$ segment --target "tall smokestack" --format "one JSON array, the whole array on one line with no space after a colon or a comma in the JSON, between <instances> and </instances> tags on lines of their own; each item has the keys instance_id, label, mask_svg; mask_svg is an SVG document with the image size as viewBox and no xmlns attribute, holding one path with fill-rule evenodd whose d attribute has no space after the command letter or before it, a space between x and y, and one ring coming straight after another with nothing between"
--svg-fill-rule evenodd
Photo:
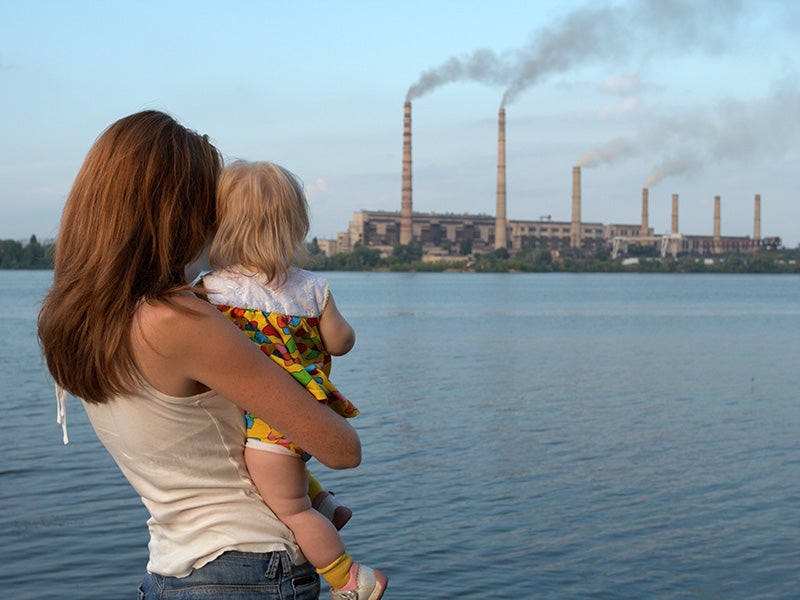
<instances>
[{"instance_id":1,"label":"tall smokestack","mask_svg":"<svg viewBox=\"0 0 800 600\"><path fill-rule=\"evenodd\" d=\"M760 194L755 194L754 203L754 233L753 235L754 247L758 248L760 244L761 232L761 199Z\"/></svg>"},{"instance_id":2,"label":"tall smokestack","mask_svg":"<svg viewBox=\"0 0 800 600\"><path fill-rule=\"evenodd\" d=\"M572 189L572 214L570 236L570 248L581 248L581 237L581 166L573 166Z\"/></svg>"},{"instance_id":3,"label":"tall smokestack","mask_svg":"<svg viewBox=\"0 0 800 600\"><path fill-rule=\"evenodd\" d=\"M649 193L648 188L642 188L642 218L641 223L640 236L644 237L648 235L649 224L648 221L649 220L648 213L648 203Z\"/></svg>"},{"instance_id":4,"label":"tall smokestack","mask_svg":"<svg viewBox=\"0 0 800 600\"><path fill-rule=\"evenodd\" d=\"M494 247L497 249L502 248L507 248L506 194L506 172L505 149L505 108L500 108L498 118L498 150L496 206L495 239Z\"/></svg>"},{"instance_id":5,"label":"tall smokestack","mask_svg":"<svg viewBox=\"0 0 800 600\"><path fill-rule=\"evenodd\" d=\"M412 239L412 160L411 137L411 105L410 101L406 101L404 105L403 152L402 179L402 190L400 224L400 236L399 240L400 244L407 245L411 243Z\"/></svg>"},{"instance_id":6,"label":"tall smokestack","mask_svg":"<svg viewBox=\"0 0 800 600\"><path fill-rule=\"evenodd\" d=\"M678 220L678 194L672 194L672 221L671 232L673 235L677 235L679 231Z\"/></svg>"},{"instance_id":7,"label":"tall smokestack","mask_svg":"<svg viewBox=\"0 0 800 600\"><path fill-rule=\"evenodd\" d=\"M714 196L714 212L713 235L714 252L718 254L721 250L721 238L720 223L721 201L720 196Z\"/></svg>"}]
</instances>

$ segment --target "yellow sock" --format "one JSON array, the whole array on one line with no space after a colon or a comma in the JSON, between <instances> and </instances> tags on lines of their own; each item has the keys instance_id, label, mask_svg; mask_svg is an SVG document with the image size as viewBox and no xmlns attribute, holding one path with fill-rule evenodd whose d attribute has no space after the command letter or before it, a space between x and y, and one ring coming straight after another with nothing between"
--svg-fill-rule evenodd
<instances>
[{"instance_id":1,"label":"yellow sock","mask_svg":"<svg viewBox=\"0 0 800 600\"><path fill-rule=\"evenodd\" d=\"M313 501L316 496L324 490L322 486L317 479L313 477L307 468L306 471L308 482L308 494L309 498Z\"/></svg>"},{"instance_id":2,"label":"yellow sock","mask_svg":"<svg viewBox=\"0 0 800 600\"><path fill-rule=\"evenodd\" d=\"M323 577L330 586L335 589L342 588L348 583L350 576L350 569L353 562L352 558L347 552L343 552L340 556L327 566L316 570L318 574Z\"/></svg>"}]
</instances>

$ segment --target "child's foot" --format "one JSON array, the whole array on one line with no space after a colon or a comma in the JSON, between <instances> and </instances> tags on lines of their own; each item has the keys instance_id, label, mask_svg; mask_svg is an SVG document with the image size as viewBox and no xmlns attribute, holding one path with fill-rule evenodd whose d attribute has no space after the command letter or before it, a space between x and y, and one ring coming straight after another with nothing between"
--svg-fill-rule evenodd
<instances>
[{"instance_id":1,"label":"child's foot","mask_svg":"<svg viewBox=\"0 0 800 600\"><path fill-rule=\"evenodd\" d=\"M350 578L348 582L344 587L330 590L330 595L333 600L379 600L383 595L388 583L387 577L381 572L359 564L354 562L350 569Z\"/></svg>"},{"instance_id":2,"label":"child's foot","mask_svg":"<svg viewBox=\"0 0 800 600\"><path fill-rule=\"evenodd\" d=\"M349 521L352 515L352 510L348 507L340 503L332 492L322 491L312 500L312 507L331 521L337 530L341 530L344 525Z\"/></svg>"}]
</instances>

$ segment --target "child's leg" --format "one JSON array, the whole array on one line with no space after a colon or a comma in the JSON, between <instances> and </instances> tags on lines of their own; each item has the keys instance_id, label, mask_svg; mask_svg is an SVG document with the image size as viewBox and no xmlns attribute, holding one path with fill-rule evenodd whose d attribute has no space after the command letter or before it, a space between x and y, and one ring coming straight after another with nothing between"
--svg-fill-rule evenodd
<instances>
[{"instance_id":1,"label":"child's leg","mask_svg":"<svg viewBox=\"0 0 800 600\"><path fill-rule=\"evenodd\" d=\"M308 494L309 498L313 501L316 496L324 491L322 486L318 480L312 475L310 471L306 467L306 474L308 481Z\"/></svg>"},{"instance_id":2,"label":"child's leg","mask_svg":"<svg viewBox=\"0 0 800 600\"><path fill-rule=\"evenodd\" d=\"M332 522L335 528L339 531L349 521L352 516L352 510L338 501L332 492L325 491L319 481L306 469L308 481L308 495L312 502L312 507Z\"/></svg>"},{"instance_id":3,"label":"child's leg","mask_svg":"<svg viewBox=\"0 0 800 600\"><path fill-rule=\"evenodd\" d=\"M292 455L259 450L245 447L245 460L249 473L264 501L282 522L291 529L303 553L312 564L319 569L330 566L345 553L345 547L335 528L331 522L312 508L308 493L308 481L304 462L298 457Z\"/></svg>"}]
</instances>

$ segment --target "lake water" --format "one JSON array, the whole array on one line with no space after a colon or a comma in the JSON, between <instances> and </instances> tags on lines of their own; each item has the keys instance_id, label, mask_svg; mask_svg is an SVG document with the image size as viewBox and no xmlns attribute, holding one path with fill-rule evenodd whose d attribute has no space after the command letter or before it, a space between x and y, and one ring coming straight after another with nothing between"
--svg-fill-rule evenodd
<instances>
[{"instance_id":1,"label":"lake water","mask_svg":"<svg viewBox=\"0 0 800 600\"><path fill-rule=\"evenodd\" d=\"M354 471L336 472L312 465L318 477L355 511L342 535L355 558L385 570L391 579L386 598L622 598L796 598L800 582L800 276L588 274L454 274L329 273L338 306L359 332L355 350L334 362L334 380L363 411L355 421L364 445L364 464ZM53 387L40 358L34 331L38 303L50 283L50 272L0 272L0 540L0 580L7 598L133 598L146 562L146 514L135 495L95 437L77 400L69 400L69 446L63 446L55 417ZM77 596L91 582L91 595Z\"/></svg>"}]
</instances>

